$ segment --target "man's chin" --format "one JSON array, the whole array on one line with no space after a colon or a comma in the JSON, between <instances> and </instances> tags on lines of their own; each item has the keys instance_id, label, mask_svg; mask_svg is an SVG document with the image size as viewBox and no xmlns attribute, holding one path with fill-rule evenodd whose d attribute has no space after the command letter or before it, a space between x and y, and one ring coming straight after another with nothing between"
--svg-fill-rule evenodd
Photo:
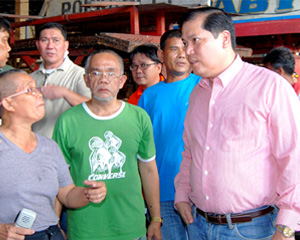
<instances>
[{"instance_id":1,"label":"man's chin","mask_svg":"<svg viewBox=\"0 0 300 240\"><path fill-rule=\"evenodd\" d=\"M0 62L0 68L1 68L5 67L7 60L4 62Z\"/></svg>"},{"instance_id":2,"label":"man's chin","mask_svg":"<svg viewBox=\"0 0 300 240\"><path fill-rule=\"evenodd\" d=\"M114 99L114 96L113 96L106 98L102 98L98 96L94 95L93 98L99 102L104 103L105 103L109 102Z\"/></svg>"}]
</instances>

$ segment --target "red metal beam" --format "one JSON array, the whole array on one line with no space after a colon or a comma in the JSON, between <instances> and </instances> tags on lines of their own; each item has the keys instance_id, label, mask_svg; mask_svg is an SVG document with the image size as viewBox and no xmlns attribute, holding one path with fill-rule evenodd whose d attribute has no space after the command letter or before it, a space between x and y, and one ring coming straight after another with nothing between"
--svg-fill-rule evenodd
<instances>
[{"instance_id":1,"label":"red metal beam","mask_svg":"<svg viewBox=\"0 0 300 240\"><path fill-rule=\"evenodd\" d=\"M140 34L139 17L139 13L137 8L133 6L132 8L131 6L130 13L130 18L131 30L131 34Z\"/></svg>"},{"instance_id":2,"label":"red metal beam","mask_svg":"<svg viewBox=\"0 0 300 240\"><path fill-rule=\"evenodd\" d=\"M28 66L32 71L36 71L39 67L37 63L35 62L37 61L29 56L23 56L21 55L20 57Z\"/></svg>"},{"instance_id":3,"label":"red metal beam","mask_svg":"<svg viewBox=\"0 0 300 240\"><path fill-rule=\"evenodd\" d=\"M38 50L33 50L31 51L23 51L13 52L9 53L13 56L17 56L24 55L26 56L26 55L30 56L28 55L33 56L40 56L40 54Z\"/></svg>"},{"instance_id":4,"label":"red metal beam","mask_svg":"<svg viewBox=\"0 0 300 240\"><path fill-rule=\"evenodd\" d=\"M273 20L267 21L251 22L239 23L235 23L236 35L238 37L252 36L265 35L289 34L294 33L300 33L300 19L284 19L280 20Z\"/></svg>"},{"instance_id":5,"label":"red metal beam","mask_svg":"<svg viewBox=\"0 0 300 240\"><path fill-rule=\"evenodd\" d=\"M130 6L134 5L138 5L141 3L137 2L133 2L133 1L128 2L112 1L101 1L103 2L99 2L87 4L82 4L81 7L99 7L116 6L126 6L130 5Z\"/></svg>"},{"instance_id":6,"label":"red metal beam","mask_svg":"<svg viewBox=\"0 0 300 240\"><path fill-rule=\"evenodd\" d=\"M25 26L29 26L40 25L50 22L58 22L62 24L65 24L75 22L79 22L86 21L90 19L91 19L95 20L104 16L110 15L118 13L131 12L133 8L135 8L134 6L130 6L128 7L119 7L94 11L78 13L62 15L35 20L29 21L16 22L11 24L11 27L14 28ZM139 10L135 9L135 12Z\"/></svg>"},{"instance_id":7,"label":"red metal beam","mask_svg":"<svg viewBox=\"0 0 300 240\"><path fill-rule=\"evenodd\" d=\"M157 26L157 35L160 36L165 32L165 12L163 10L159 10L158 12L157 10L157 17L156 21L157 23L156 22Z\"/></svg>"},{"instance_id":8,"label":"red metal beam","mask_svg":"<svg viewBox=\"0 0 300 240\"><path fill-rule=\"evenodd\" d=\"M11 30L10 39L10 44L14 44L15 42L15 34L13 29Z\"/></svg>"},{"instance_id":9,"label":"red metal beam","mask_svg":"<svg viewBox=\"0 0 300 240\"><path fill-rule=\"evenodd\" d=\"M83 62L82 64L83 59L91 54L94 50L94 48L90 48L89 50L85 49L73 50L69 49L70 53L69 55L72 56L77 56L75 60L74 59L74 63L80 66L83 66Z\"/></svg>"}]
</instances>

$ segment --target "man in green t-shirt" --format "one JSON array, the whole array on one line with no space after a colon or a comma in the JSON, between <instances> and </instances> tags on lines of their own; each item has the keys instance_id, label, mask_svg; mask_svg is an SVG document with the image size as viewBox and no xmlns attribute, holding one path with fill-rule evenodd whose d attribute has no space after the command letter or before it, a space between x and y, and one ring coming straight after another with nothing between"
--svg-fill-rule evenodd
<instances>
[{"instance_id":1,"label":"man in green t-shirt","mask_svg":"<svg viewBox=\"0 0 300 240\"><path fill-rule=\"evenodd\" d=\"M85 80L92 93L92 99L87 102L71 108L61 115L56 124L53 137L59 145L70 168L74 183L78 186L82 185L82 179L87 179L105 182L107 189L107 197L100 205L92 204L80 209L69 209L67 213L68 219L68 235L70 240L80 240L84 239L95 240L123 240L146 239L146 233L144 205L142 194L142 187L152 219L147 234L149 239L161 240L161 223L159 199L159 185L158 174L155 159L155 150L151 120L145 111L138 107L124 102L117 99L117 94L124 84L127 78L124 74L124 67L122 57L110 50L103 50L92 54L87 60L85 71Z\"/></svg>"}]
</instances>

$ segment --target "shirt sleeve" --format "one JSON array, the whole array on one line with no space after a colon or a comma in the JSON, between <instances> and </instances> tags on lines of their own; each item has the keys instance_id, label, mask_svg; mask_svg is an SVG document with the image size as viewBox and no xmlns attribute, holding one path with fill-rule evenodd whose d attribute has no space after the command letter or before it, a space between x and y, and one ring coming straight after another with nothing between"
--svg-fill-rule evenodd
<instances>
[{"instance_id":1,"label":"shirt sleeve","mask_svg":"<svg viewBox=\"0 0 300 240\"><path fill-rule=\"evenodd\" d=\"M58 145L64 157L67 164L70 164L70 152L68 148L66 140L67 138L65 135L64 127L64 122L62 117L59 117L57 121L54 129L52 138Z\"/></svg>"},{"instance_id":2,"label":"shirt sleeve","mask_svg":"<svg viewBox=\"0 0 300 240\"><path fill-rule=\"evenodd\" d=\"M299 221L300 223L300 150L299 146L300 140L300 103L295 93L288 83L284 81L275 81L277 82L274 86L274 94L269 97L270 114L268 119L269 129L269 135L272 153L277 163L279 175L276 188L277 193L279 197L276 205L280 208L277 220L277 224L285 225L299 231L300 229Z\"/></svg>"},{"instance_id":3,"label":"shirt sleeve","mask_svg":"<svg viewBox=\"0 0 300 240\"><path fill-rule=\"evenodd\" d=\"M58 146L56 145L57 154L58 166L58 173L59 187L65 187L70 185L74 182L73 181L70 174L68 166Z\"/></svg>"},{"instance_id":4,"label":"shirt sleeve","mask_svg":"<svg viewBox=\"0 0 300 240\"><path fill-rule=\"evenodd\" d=\"M184 150L182 153L182 161L180 166L180 170L176 177L175 178L175 200L174 204L178 203L179 202L186 202L190 203L189 196L191 192L190 179L190 167L192 159L192 158L187 138L186 122L185 125L185 129L183 135L184 146Z\"/></svg>"},{"instance_id":5,"label":"shirt sleeve","mask_svg":"<svg viewBox=\"0 0 300 240\"><path fill-rule=\"evenodd\" d=\"M142 137L139 145L139 149L138 154L137 156L139 160L145 162L149 162L155 160L155 146L153 132L152 124L150 118L147 113L143 110L141 110L142 133Z\"/></svg>"}]
</instances>

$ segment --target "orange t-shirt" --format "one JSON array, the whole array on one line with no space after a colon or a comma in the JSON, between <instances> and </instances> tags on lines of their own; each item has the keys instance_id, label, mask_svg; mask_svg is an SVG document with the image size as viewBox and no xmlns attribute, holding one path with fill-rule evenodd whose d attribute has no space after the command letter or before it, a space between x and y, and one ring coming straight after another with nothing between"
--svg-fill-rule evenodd
<instances>
[{"instance_id":1,"label":"orange t-shirt","mask_svg":"<svg viewBox=\"0 0 300 240\"><path fill-rule=\"evenodd\" d=\"M130 96L128 100L128 103L135 105L137 105L140 98L143 92L143 90L142 86L138 86L137 91L136 91L132 94Z\"/></svg>"},{"instance_id":2,"label":"orange t-shirt","mask_svg":"<svg viewBox=\"0 0 300 240\"><path fill-rule=\"evenodd\" d=\"M142 86L138 86L137 90L133 93L130 96L128 100L128 103L135 105L138 105L138 102L143 92L143 90ZM164 81L164 79L163 75L160 75L160 81Z\"/></svg>"}]
</instances>

